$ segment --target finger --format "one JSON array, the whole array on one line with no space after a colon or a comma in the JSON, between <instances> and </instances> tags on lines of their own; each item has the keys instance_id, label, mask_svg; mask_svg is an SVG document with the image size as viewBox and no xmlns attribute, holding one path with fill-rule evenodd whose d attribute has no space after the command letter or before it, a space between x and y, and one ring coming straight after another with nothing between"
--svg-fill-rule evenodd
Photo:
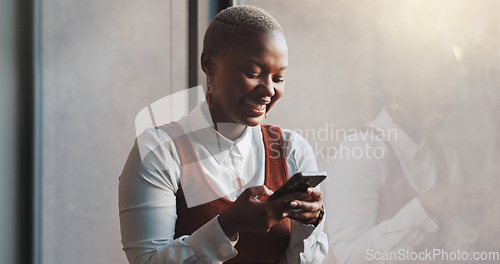
<instances>
[{"instance_id":1,"label":"finger","mask_svg":"<svg viewBox=\"0 0 500 264\"><path fill-rule=\"evenodd\" d=\"M281 216L283 218L287 218L285 217L289 216L289 213L285 211L286 212L283 212Z\"/></svg>"},{"instance_id":2,"label":"finger","mask_svg":"<svg viewBox=\"0 0 500 264\"><path fill-rule=\"evenodd\" d=\"M317 189L312 189L311 193L310 193L309 197L311 197L312 201L322 201L322 194L321 190Z\"/></svg>"},{"instance_id":3,"label":"finger","mask_svg":"<svg viewBox=\"0 0 500 264\"><path fill-rule=\"evenodd\" d=\"M263 201L262 205L265 206L269 206L271 214L269 216L274 219L278 221L280 221L285 218L288 217L289 213L287 210L289 209L289 207L283 204L277 204L273 202Z\"/></svg>"},{"instance_id":4,"label":"finger","mask_svg":"<svg viewBox=\"0 0 500 264\"><path fill-rule=\"evenodd\" d=\"M313 212L321 210L322 206L323 205L319 202L309 202L297 200L295 200L290 203L291 208L309 212Z\"/></svg>"},{"instance_id":5,"label":"finger","mask_svg":"<svg viewBox=\"0 0 500 264\"><path fill-rule=\"evenodd\" d=\"M309 187L307 191L308 192L308 196L301 199L303 201L307 201L311 202L320 201L322 200L322 192L318 189L320 188L313 188Z\"/></svg>"},{"instance_id":6,"label":"finger","mask_svg":"<svg viewBox=\"0 0 500 264\"><path fill-rule=\"evenodd\" d=\"M268 186L263 185L261 186L265 186L264 187L266 191L264 195L265 196L267 197L272 195L274 192L271 190L266 187Z\"/></svg>"},{"instance_id":7,"label":"finger","mask_svg":"<svg viewBox=\"0 0 500 264\"><path fill-rule=\"evenodd\" d=\"M247 188L242 194L242 196L249 198L255 198L261 196L270 196L272 193L272 191L268 189L265 185L259 185L261 186L256 186Z\"/></svg>"},{"instance_id":8,"label":"finger","mask_svg":"<svg viewBox=\"0 0 500 264\"><path fill-rule=\"evenodd\" d=\"M291 194L286 195L277 200L281 203L288 203L294 200L302 199L303 198L308 196L308 192L306 191L302 192L298 191L300 192L295 192Z\"/></svg>"},{"instance_id":9,"label":"finger","mask_svg":"<svg viewBox=\"0 0 500 264\"><path fill-rule=\"evenodd\" d=\"M309 212L295 211L293 210L288 212L288 217L292 219L297 220L304 223L309 223L317 219L319 215L319 211L317 212Z\"/></svg>"}]
</instances>

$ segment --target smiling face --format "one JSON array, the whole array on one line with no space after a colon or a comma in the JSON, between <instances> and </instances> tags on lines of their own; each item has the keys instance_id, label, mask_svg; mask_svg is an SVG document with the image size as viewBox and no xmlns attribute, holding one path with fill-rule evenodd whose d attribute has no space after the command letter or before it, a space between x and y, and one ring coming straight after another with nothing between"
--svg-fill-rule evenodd
<instances>
[{"instance_id":1,"label":"smiling face","mask_svg":"<svg viewBox=\"0 0 500 264\"><path fill-rule=\"evenodd\" d=\"M260 124L265 115L282 95L284 91L284 80L288 62L288 54L286 42L281 32L277 30L265 30L260 32L242 33L232 37L229 43L224 43L225 49L217 54L206 52L202 53L202 67L214 89L210 94L212 107L210 111L214 122L219 123L236 123L244 125L253 126Z\"/></svg>"}]
</instances>

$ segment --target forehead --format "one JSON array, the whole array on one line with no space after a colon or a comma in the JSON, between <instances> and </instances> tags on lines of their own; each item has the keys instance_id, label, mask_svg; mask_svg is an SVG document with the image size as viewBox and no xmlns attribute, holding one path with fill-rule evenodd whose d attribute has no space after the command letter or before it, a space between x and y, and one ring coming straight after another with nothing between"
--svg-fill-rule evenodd
<instances>
[{"instance_id":1,"label":"forehead","mask_svg":"<svg viewBox=\"0 0 500 264\"><path fill-rule=\"evenodd\" d=\"M274 57L275 60L279 60L281 64L288 64L288 51L286 41L282 33L277 30L263 30L265 31L249 32L239 32L232 36L224 43L219 51L221 56L229 56L234 59L245 57Z\"/></svg>"}]
</instances>

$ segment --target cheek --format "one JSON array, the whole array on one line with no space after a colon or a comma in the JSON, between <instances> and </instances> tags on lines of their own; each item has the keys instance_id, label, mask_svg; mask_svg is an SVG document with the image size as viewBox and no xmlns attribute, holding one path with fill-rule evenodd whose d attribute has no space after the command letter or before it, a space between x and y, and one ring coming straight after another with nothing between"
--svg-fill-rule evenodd
<instances>
[{"instance_id":1,"label":"cheek","mask_svg":"<svg viewBox=\"0 0 500 264\"><path fill-rule=\"evenodd\" d=\"M228 87L232 89L236 89L239 87L241 88L242 84L244 84L246 80L244 73L239 70L236 66L227 66L229 67L220 68L219 74L217 76L217 81L224 83L225 86L230 86Z\"/></svg>"},{"instance_id":2,"label":"cheek","mask_svg":"<svg viewBox=\"0 0 500 264\"><path fill-rule=\"evenodd\" d=\"M232 108L239 104L242 97L249 93L252 89L252 85L254 85L251 80L246 80L245 78L241 77L236 74L231 75L226 75L226 78L221 78L217 80L217 96L219 99L220 103L224 105L228 108Z\"/></svg>"},{"instance_id":3,"label":"cheek","mask_svg":"<svg viewBox=\"0 0 500 264\"><path fill-rule=\"evenodd\" d=\"M278 98L281 98L283 96L285 88L285 84L283 83L280 88L276 89L276 93L278 96Z\"/></svg>"},{"instance_id":4,"label":"cheek","mask_svg":"<svg viewBox=\"0 0 500 264\"><path fill-rule=\"evenodd\" d=\"M275 103L277 101L283 96L284 92L284 84L282 84L278 87L275 87L275 93L273 97L272 98L272 99Z\"/></svg>"},{"instance_id":5,"label":"cheek","mask_svg":"<svg viewBox=\"0 0 500 264\"><path fill-rule=\"evenodd\" d=\"M267 110L271 109L274 104L283 96L284 90L284 86L283 86L279 88L275 88L275 93L273 97L270 99L272 100L270 104L269 105Z\"/></svg>"}]
</instances>

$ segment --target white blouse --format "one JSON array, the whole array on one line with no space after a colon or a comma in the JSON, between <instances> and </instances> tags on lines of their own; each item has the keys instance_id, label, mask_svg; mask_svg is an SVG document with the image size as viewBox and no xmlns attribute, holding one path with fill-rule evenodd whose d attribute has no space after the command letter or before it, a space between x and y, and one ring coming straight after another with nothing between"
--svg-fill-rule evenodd
<instances>
[{"instance_id":1,"label":"white blouse","mask_svg":"<svg viewBox=\"0 0 500 264\"><path fill-rule=\"evenodd\" d=\"M221 263L237 255L236 246L238 238L232 241L224 233L216 217L190 235L174 239L176 216L176 194L181 184L189 207L199 205L223 197L233 201L247 188L264 184L265 176L265 156L260 125L246 128L242 135L234 141L228 139L214 130L206 101L203 101L187 115L177 121L191 142L200 164L208 179L219 195L215 197L212 192L200 193L190 193L189 181L180 178L180 166L191 166L187 164L181 164L173 141L164 130L151 128L138 137L120 177L119 192L120 219L123 248L130 263ZM328 250L328 242L323 230L324 220L317 228L292 220L292 231L289 245L282 263L321 263ZM299 171L317 171L317 166L312 149L305 139L293 131L283 130L285 145L285 152L289 177Z\"/></svg>"}]
</instances>

